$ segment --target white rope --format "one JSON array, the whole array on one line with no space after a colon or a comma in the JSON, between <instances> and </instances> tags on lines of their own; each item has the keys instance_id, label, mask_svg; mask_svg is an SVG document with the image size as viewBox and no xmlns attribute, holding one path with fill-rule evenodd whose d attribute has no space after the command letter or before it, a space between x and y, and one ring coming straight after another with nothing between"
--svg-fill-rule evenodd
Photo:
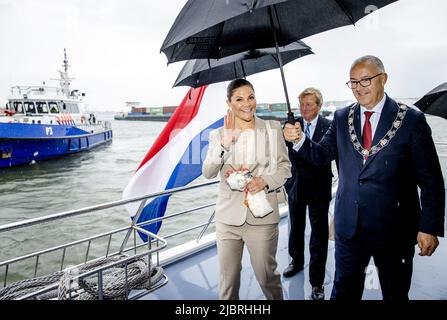
<instances>
[{"instance_id":1,"label":"white rope","mask_svg":"<svg viewBox=\"0 0 447 320\"><path fill-rule=\"evenodd\" d=\"M0 289L0 300L7 300L16 299L58 283L58 288L51 291L40 294L34 299L43 300L53 299L66 300L70 299L77 300L99 300L98 277L97 273L85 278L81 276L78 282L78 276L86 272L107 264L116 262L129 257L126 255L121 255L101 259L75 268L71 268L64 271L59 271L47 276L24 280L13 283L4 288ZM120 265L104 270L102 276L103 281L102 288L103 299L110 300L120 300L127 299L130 291L134 289L148 289L161 280L165 271L160 267L152 267L149 273L147 257L137 259L127 263L127 286L126 283L126 277L125 264Z\"/></svg>"}]
</instances>

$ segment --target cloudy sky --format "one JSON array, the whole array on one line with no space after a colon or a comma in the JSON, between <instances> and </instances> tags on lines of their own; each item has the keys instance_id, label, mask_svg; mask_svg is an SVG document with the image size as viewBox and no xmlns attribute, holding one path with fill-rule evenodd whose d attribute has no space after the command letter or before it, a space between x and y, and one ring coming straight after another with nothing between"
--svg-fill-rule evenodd
<instances>
[{"instance_id":1,"label":"cloudy sky","mask_svg":"<svg viewBox=\"0 0 447 320\"><path fill-rule=\"evenodd\" d=\"M125 101L139 101L148 106L175 105L179 103L186 92L187 87L171 88L184 62L167 65L167 59L159 50L169 28L187 0L62 0L0 0L0 101L4 102L12 85L37 85L43 82L56 84L49 79L55 78L63 60L63 48L67 49L72 76L76 78L71 89L79 89L87 94L87 102L92 109L118 111L123 109ZM441 83L447 82L447 23L445 16L447 0L400 0L359 21L356 25L339 28L303 39L316 53L285 65L285 71L292 104L297 105L296 96L304 87L313 86L321 89L326 100L339 100L352 99L351 92L346 86L350 64L356 58L365 54L373 54L382 58L389 75L387 91L393 97L419 97ZM279 69L248 77L255 86L258 102L283 102L284 98Z\"/></svg>"}]
</instances>

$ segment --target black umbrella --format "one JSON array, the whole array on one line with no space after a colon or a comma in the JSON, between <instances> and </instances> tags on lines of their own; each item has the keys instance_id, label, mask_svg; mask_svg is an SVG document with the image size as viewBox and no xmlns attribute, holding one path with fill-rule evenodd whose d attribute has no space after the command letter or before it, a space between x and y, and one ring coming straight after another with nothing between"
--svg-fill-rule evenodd
<instances>
[{"instance_id":1,"label":"black umbrella","mask_svg":"<svg viewBox=\"0 0 447 320\"><path fill-rule=\"evenodd\" d=\"M187 61L178 76L174 86L190 86L196 88L208 84L231 80L243 77L279 67L279 62L276 53L276 48L269 48L265 49L255 49L218 59L200 59ZM294 60L309 54L313 54L310 47L300 41L296 41L284 47L279 47L280 54L284 65Z\"/></svg>"},{"instance_id":2,"label":"black umbrella","mask_svg":"<svg viewBox=\"0 0 447 320\"><path fill-rule=\"evenodd\" d=\"M429 114L442 117L447 119L447 83L443 83L429 92L416 102L413 104L416 106L423 112Z\"/></svg>"},{"instance_id":3,"label":"black umbrella","mask_svg":"<svg viewBox=\"0 0 447 320\"><path fill-rule=\"evenodd\" d=\"M324 31L354 23L369 13L398 0L189 0L185 5L176 19L161 47L161 51L165 53L168 59L168 63L192 59L217 59L252 49L284 46L292 42ZM293 121L282 65L281 57L278 53L280 69L290 117Z\"/></svg>"}]
</instances>

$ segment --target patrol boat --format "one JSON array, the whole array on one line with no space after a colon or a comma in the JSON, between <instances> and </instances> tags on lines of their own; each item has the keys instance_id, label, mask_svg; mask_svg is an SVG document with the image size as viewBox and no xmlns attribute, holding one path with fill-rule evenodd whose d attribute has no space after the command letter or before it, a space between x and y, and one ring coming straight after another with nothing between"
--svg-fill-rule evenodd
<instances>
[{"instance_id":1,"label":"patrol boat","mask_svg":"<svg viewBox=\"0 0 447 320\"><path fill-rule=\"evenodd\" d=\"M0 117L0 168L34 163L38 161L54 158L90 149L112 140L112 131L110 121L96 121L94 114L87 115L81 112L85 107L83 100L85 94L75 90L70 90L70 82L74 79L69 77L68 72L69 65L65 48L64 50L63 71L59 71L59 87L43 86L13 86L11 90L6 107Z\"/></svg>"}]
</instances>

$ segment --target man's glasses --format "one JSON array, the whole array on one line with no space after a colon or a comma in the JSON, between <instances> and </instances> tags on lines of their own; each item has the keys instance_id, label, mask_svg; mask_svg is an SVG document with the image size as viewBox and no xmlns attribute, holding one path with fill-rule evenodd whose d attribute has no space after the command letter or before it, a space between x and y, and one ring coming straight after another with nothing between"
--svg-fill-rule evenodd
<instances>
[{"instance_id":1,"label":"man's glasses","mask_svg":"<svg viewBox=\"0 0 447 320\"><path fill-rule=\"evenodd\" d=\"M349 88L352 89L356 89L359 83L362 87L367 87L371 85L371 80L383 74L384 73L380 73L376 75L371 77L362 79L358 81L354 80L351 80L346 83Z\"/></svg>"}]
</instances>

